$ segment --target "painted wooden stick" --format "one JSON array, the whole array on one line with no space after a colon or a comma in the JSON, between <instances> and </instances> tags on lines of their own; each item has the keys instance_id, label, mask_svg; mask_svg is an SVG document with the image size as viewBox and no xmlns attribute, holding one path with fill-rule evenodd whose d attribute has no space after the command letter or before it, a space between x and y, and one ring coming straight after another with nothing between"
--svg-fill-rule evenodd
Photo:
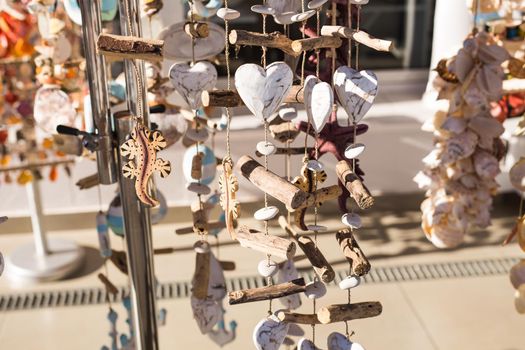
<instances>
[{"instance_id":1,"label":"painted wooden stick","mask_svg":"<svg viewBox=\"0 0 525 350\"><path fill-rule=\"evenodd\" d=\"M282 148L278 147L275 152L274 155L300 155L305 153L305 151L304 147L294 148ZM255 153L257 157L263 157L263 155L258 151L255 152ZM310 147L309 147L306 149L309 151L314 149Z\"/></svg>"},{"instance_id":2,"label":"painted wooden stick","mask_svg":"<svg viewBox=\"0 0 525 350\"><path fill-rule=\"evenodd\" d=\"M328 324L337 322L341 322L378 316L382 313L382 306L380 302L360 302L362 303L348 304L338 304L320 308L317 313L319 321L323 324Z\"/></svg>"},{"instance_id":3,"label":"painted wooden stick","mask_svg":"<svg viewBox=\"0 0 525 350\"><path fill-rule=\"evenodd\" d=\"M216 221L208 223L207 227L209 231L212 231L216 229L222 229L226 227L225 223L221 221ZM179 235L190 234L195 232L193 226L189 227L180 228L175 230L175 233Z\"/></svg>"},{"instance_id":4,"label":"painted wooden stick","mask_svg":"<svg viewBox=\"0 0 525 350\"><path fill-rule=\"evenodd\" d=\"M208 288L210 272L210 253L196 253L196 263L195 270L192 282L192 296L198 299L202 300L207 298L208 294Z\"/></svg>"},{"instance_id":5,"label":"painted wooden stick","mask_svg":"<svg viewBox=\"0 0 525 350\"><path fill-rule=\"evenodd\" d=\"M347 161L341 159L336 166L336 172L340 182L343 184L357 204L361 209L368 209L374 205L374 199L367 188L362 182L358 176L354 173Z\"/></svg>"},{"instance_id":6,"label":"painted wooden stick","mask_svg":"<svg viewBox=\"0 0 525 350\"><path fill-rule=\"evenodd\" d=\"M287 322L291 323L311 325L318 324L322 323L318 320L317 314L303 314L295 313L285 310L281 310L277 312L277 318L282 322Z\"/></svg>"},{"instance_id":7,"label":"painted wooden stick","mask_svg":"<svg viewBox=\"0 0 525 350\"><path fill-rule=\"evenodd\" d=\"M371 267L370 263L365 255L359 246L351 230L347 229L342 229L344 230L339 230L336 234L336 238L347 260L349 261L352 273L359 276L362 276L368 273Z\"/></svg>"},{"instance_id":8,"label":"painted wooden stick","mask_svg":"<svg viewBox=\"0 0 525 350\"><path fill-rule=\"evenodd\" d=\"M117 287L102 273L99 273L97 276L99 280L103 283L108 293L115 295L117 295L119 291Z\"/></svg>"},{"instance_id":9,"label":"painted wooden stick","mask_svg":"<svg viewBox=\"0 0 525 350\"><path fill-rule=\"evenodd\" d=\"M207 23L205 22L186 22L184 25L184 30L190 37L197 38L207 38L209 35L209 28Z\"/></svg>"},{"instance_id":10,"label":"painted wooden stick","mask_svg":"<svg viewBox=\"0 0 525 350\"><path fill-rule=\"evenodd\" d=\"M305 282L303 278L299 278L285 283L263 287L230 292L228 296L230 305L233 305L258 301L274 299L294 294L305 292Z\"/></svg>"},{"instance_id":11,"label":"painted wooden stick","mask_svg":"<svg viewBox=\"0 0 525 350\"><path fill-rule=\"evenodd\" d=\"M324 283L329 283L335 279L335 272L322 253L315 245L315 244L311 238L306 236L300 236L288 223L284 216L280 216L278 220L279 224L296 243L304 253L318 276L319 276Z\"/></svg>"},{"instance_id":12,"label":"painted wooden stick","mask_svg":"<svg viewBox=\"0 0 525 350\"><path fill-rule=\"evenodd\" d=\"M215 90L211 91L204 91L201 96L201 100L204 107L239 107L244 105L244 104L238 93L236 91L228 90ZM304 103L304 88L300 85L293 85L289 91L283 102L286 103Z\"/></svg>"},{"instance_id":13,"label":"painted wooden stick","mask_svg":"<svg viewBox=\"0 0 525 350\"><path fill-rule=\"evenodd\" d=\"M163 61L163 53L164 41L160 40L141 38L142 37L123 36L104 33L101 33L98 38L97 43L97 50L99 53L109 57L113 57L121 59L140 59L150 61Z\"/></svg>"},{"instance_id":14,"label":"painted wooden stick","mask_svg":"<svg viewBox=\"0 0 525 350\"><path fill-rule=\"evenodd\" d=\"M393 42L388 40L384 40L376 38L365 32L360 30L359 31L350 29L351 28L340 26L330 26L326 25L321 28L321 35L326 36L336 36L346 38L351 38L357 42L364 45L377 51L388 52L392 52L394 48Z\"/></svg>"},{"instance_id":15,"label":"painted wooden stick","mask_svg":"<svg viewBox=\"0 0 525 350\"><path fill-rule=\"evenodd\" d=\"M248 248L267 254L285 259L290 259L295 255L296 249L295 243L289 240L275 236L265 234L265 233L249 229L246 225L239 228L237 235L237 239L242 246Z\"/></svg>"},{"instance_id":16,"label":"painted wooden stick","mask_svg":"<svg viewBox=\"0 0 525 350\"><path fill-rule=\"evenodd\" d=\"M292 49L291 46L292 41L285 35L279 32L275 32L267 34L246 31L244 30L232 30L229 35L229 40L230 44L235 45L257 46L261 46L275 48L279 49L285 53L294 57L297 57L301 54Z\"/></svg>"},{"instance_id":17,"label":"painted wooden stick","mask_svg":"<svg viewBox=\"0 0 525 350\"><path fill-rule=\"evenodd\" d=\"M288 209L294 210L304 205L308 199L309 195L281 177L270 171L265 169L261 164L249 156L245 155L240 158L236 165L244 177L261 190L285 204Z\"/></svg>"},{"instance_id":18,"label":"painted wooden stick","mask_svg":"<svg viewBox=\"0 0 525 350\"><path fill-rule=\"evenodd\" d=\"M342 41L339 37L329 36L320 36L322 37L313 38L301 39L293 41L291 45L292 49L297 53L301 53L304 51L308 51L315 50L323 48L338 48L342 45Z\"/></svg>"}]
</instances>

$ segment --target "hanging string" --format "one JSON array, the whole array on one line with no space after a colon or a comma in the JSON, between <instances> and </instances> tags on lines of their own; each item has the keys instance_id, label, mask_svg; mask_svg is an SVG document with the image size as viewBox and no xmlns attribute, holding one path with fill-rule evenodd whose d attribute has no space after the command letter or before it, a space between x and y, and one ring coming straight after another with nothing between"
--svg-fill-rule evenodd
<instances>
[{"instance_id":1,"label":"hanging string","mask_svg":"<svg viewBox=\"0 0 525 350\"><path fill-rule=\"evenodd\" d=\"M301 70L301 86L303 86L304 85L305 73L306 51L303 51L302 55ZM306 21L303 21L302 24L302 30L301 28L302 34L302 39L305 39L306 35L305 33L306 27ZM303 14L305 11L305 0L301 0L301 8Z\"/></svg>"},{"instance_id":2,"label":"hanging string","mask_svg":"<svg viewBox=\"0 0 525 350\"><path fill-rule=\"evenodd\" d=\"M263 50L262 59L263 68L266 68L267 60L266 53L267 55L267 48L266 46L262 46L262 52ZM262 15L263 19L263 34L266 34L266 20L267 15L265 14ZM263 5L266 5L266 0L263 0Z\"/></svg>"},{"instance_id":3,"label":"hanging string","mask_svg":"<svg viewBox=\"0 0 525 350\"><path fill-rule=\"evenodd\" d=\"M348 1L347 9L348 15L348 26L350 30L351 32L352 30L353 25L352 16L352 6L351 1ZM352 58L352 37L351 35L348 39L348 64L346 64L350 67L351 66Z\"/></svg>"},{"instance_id":4,"label":"hanging string","mask_svg":"<svg viewBox=\"0 0 525 350\"><path fill-rule=\"evenodd\" d=\"M356 48L355 59L356 60L355 64L356 70L359 70L359 50L360 46L359 42L356 41L355 44ZM357 5L357 21L356 30L359 31L360 29L361 16L361 12L362 6L361 5Z\"/></svg>"}]
</instances>

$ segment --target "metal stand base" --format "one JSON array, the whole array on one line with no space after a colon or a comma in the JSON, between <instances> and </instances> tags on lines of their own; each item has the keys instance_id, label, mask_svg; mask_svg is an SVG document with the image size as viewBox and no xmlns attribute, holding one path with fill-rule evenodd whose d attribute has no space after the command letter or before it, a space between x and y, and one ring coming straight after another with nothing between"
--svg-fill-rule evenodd
<instances>
[{"instance_id":1,"label":"metal stand base","mask_svg":"<svg viewBox=\"0 0 525 350\"><path fill-rule=\"evenodd\" d=\"M79 268L83 261L85 254L84 249L73 242L67 240L57 239L48 239L48 245L49 253L46 255L37 255L34 243L21 246L14 251L8 258L6 265L6 271L12 279L22 279L27 281L38 282L59 280L69 275Z\"/></svg>"}]
</instances>

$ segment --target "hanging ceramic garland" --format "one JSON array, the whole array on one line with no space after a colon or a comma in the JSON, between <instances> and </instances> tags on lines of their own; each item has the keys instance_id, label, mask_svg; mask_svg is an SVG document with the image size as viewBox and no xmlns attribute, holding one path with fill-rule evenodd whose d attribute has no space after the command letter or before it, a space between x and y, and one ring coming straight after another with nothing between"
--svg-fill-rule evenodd
<instances>
[{"instance_id":1,"label":"hanging ceramic garland","mask_svg":"<svg viewBox=\"0 0 525 350\"><path fill-rule=\"evenodd\" d=\"M490 102L500 99L503 77L502 63L508 59L508 52L494 42L489 33L480 32L466 39L462 48L454 58L446 61L446 66L439 70L440 99L449 99L449 110L437 112L432 123L427 123L428 129L434 131L436 148L423 160L426 168L416 176L415 180L421 188L427 189L427 198L422 204L422 227L428 239L438 248L448 248L455 247L462 243L465 235L468 231L477 228L487 228L490 224L490 212L492 204L492 198L498 187L495 178L500 172L499 162L503 156L500 136L504 130L500 122L490 115Z\"/></svg>"}]
</instances>

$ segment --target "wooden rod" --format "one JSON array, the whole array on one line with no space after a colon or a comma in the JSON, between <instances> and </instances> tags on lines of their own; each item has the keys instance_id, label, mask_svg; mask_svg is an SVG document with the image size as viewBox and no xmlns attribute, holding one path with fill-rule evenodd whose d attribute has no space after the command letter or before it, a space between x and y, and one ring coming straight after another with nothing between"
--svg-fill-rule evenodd
<instances>
[{"instance_id":1,"label":"wooden rod","mask_svg":"<svg viewBox=\"0 0 525 350\"><path fill-rule=\"evenodd\" d=\"M342 160L337 163L336 168L336 173L340 181L345 187L349 192L351 196L355 201L359 208L364 209L368 209L374 205L374 199L368 190L359 177L355 174L351 168L349 163L345 160Z\"/></svg>"},{"instance_id":2,"label":"wooden rod","mask_svg":"<svg viewBox=\"0 0 525 350\"><path fill-rule=\"evenodd\" d=\"M208 288L210 272L210 253L196 253L196 263L195 270L192 282L192 296L198 299L202 300L207 298L208 294Z\"/></svg>"},{"instance_id":3,"label":"wooden rod","mask_svg":"<svg viewBox=\"0 0 525 350\"><path fill-rule=\"evenodd\" d=\"M308 193L308 197L306 201L296 208L296 210L312 207L318 203L324 202L338 198L342 193L342 189L337 185L333 185L318 190L312 193Z\"/></svg>"},{"instance_id":4,"label":"wooden rod","mask_svg":"<svg viewBox=\"0 0 525 350\"><path fill-rule=\"evenodd\" d=\"M273 138L277 140L282 143L292 142L296 139L300 132L296 127L294 123L290 122L282 122L274 124L270 124L269 129ZM290 152L298 152L301 148L291 148ZM282 148L282 150L286 150L288 148ZM303 152L304 152L304 148L302 148Z\"/></svg>"},{"instance_id":5,"label":"wooden rod","mask_svg":"<svg viewBox=\"0 0 525 350\"><path fill-rule=\"evenodd\" d=\"M305 292L305 282L303 278L299 278L285 283L263 287L230 292L228 296L229 298L229 304L232 305L280 298L285 296Z\"/></svg>"},{"instance_id":6,"label":"wooden rod","mask_svg":"<svg viewBox=\"0 0 525 350\"><path fill-rule=\"evenodd\" d=\"M215 221L207 224L208 231L210 231L218 229L224 229L226 226L224 222L220 221ZM190 227L186 227L178 229L175 230L175 233L179 235L189 234L194 233L194 227L192 226Z\"/></svg>"},{"instance_id":7,"label":"wooden rod","mask_svg":"<svg viewBox=\"0 0 525 350\"><path fill-rule=\"evenodd\" d=\"M362 303L348 304L338 304L320 308L317 313L319 321L323 324L328 324L337 322L341 322L378 316L382 313L382 306L380 302L360 302Z\"/></svg>"},{"instance_id":8,"label":"wooden rod","mask_svg":"<svg viewBox=\"0 0 525 350\"><path fill-rule=\"evenodd\" d=\"M342 45L342 41L339 37L331 36L320 36L322 37L313 38L301 39L293 41L291 45L292 48L295 52L300 54L304 51L308 51L315 50L323 48L338 48Z\"/></svg>"},{"instance_id":9,"label":"wooden rod","mask_svg":"<svg viewBox=\"0 0 525 350\"><path fill-rule=\"evenodd\" d=\"M257 46L275 48L279 49L285 53L294 57L297 57L301 54L293 50L291 46L292 42L287 36L279 32L275 32L267 34L246 31L244 30L232 30L229 35L229 40L230 44L235 45Z\"/></svg>"},{"instance_id":10,"label":"wooden rod","mask_svg":"<svg viewBox=\"0 0 525 350\"><path fill-rule=\"evenodd\" d=\"M294 210L304 205L308 201L309 194L303 191L286 180L272 172L266 169L258 162L249 156L245 155L240 158L236 165L237 167L244 177L261 190L285 204L288 209Z\"/></svg>"},{"instance_id":11,"label":"wooden rod","mask_svg":"<svg viewBox=\"0 0 525 350\"><path fill-rule=\"evenodd\" d=\"M99 54L120 59L140 59L150 61L163 61L163 53L164 41L130 36L123 36L104 33L101 33L98 38L97 43L97 50Z\"/></svg>"},{"instance_id":12,"label":"wooden rod","mask_svg":"<svg viewBox=\"0 0 525 350\"><path fill-rule=\"evenodd\" d=\"M244 106L244 103L236 91L228 90L215 90L211 91L204 91L201 96L201 100L204 107L237 107ZM304 88L300 85L293 85L289 91L283 102L286 103L304 103Z\"/></svg>"},{"instance_id":13,"label":"wooden rod","mask_svg":"<svg viewBox=\"0 0 525 350\"><path fill-rule=\"evenodd\" d=\"M278 220L279 224L296 243L304 253L312 266L316 274L320 277L323 282L328 283L332 282L335 277L335 272L323 254L316 246L312 239L306 236L301 236L293 229L284 216L280 216Z\"/></svg>"},{"instance_id":14,"label":"wooden rod","mask_svg":"<svg viewBox=\"0 0 525 350\"><path fill-rule=\"evenodd\" d=\"M246 226L241 226L237 233L237 239L242 246L248 248L267 254L285 259L290 259L295 255L296 249L295 243L287 239L271 235L266 235L265 233L250 229Z\"/></svg>"},{"instance_id":15,"label":"wooden rod","mask_svg":"<svg viewBox=\"0 0 525 350\"><path fill-rule=\"evenodd\" d=\"M330 26L326 25L321 28L321 36L334 36L346 38L348 39L351 38L357 42L373 49L377 51L388 52L393 52L394 46L392 41L379 39L372 36L364 31L358 30L352 30L351 28L340 26Z\"/></svg>"},{"instance_id":16,"label":"wooden rod","mask_svg":"<svg viewBox=\"0 0 525 350\"><path fill-rule=\"evenodd\" d=\"M322 323L318 320L317 314L303 314L295 313L285 310L281 310L277 312L277 317L281 322L285 322L309 325L318 324Z\"/></svg>"},{"instance_id":17,"label":"wooden rod","mask_svg":"<svg viewBox=\"0 0 525 350\"><path fill-rule=\"evenodd\" d=\"M97 276L99 280L103 283L108 293L115 295L117 295L119 291L118 290L118 289L103 273L99 273Z\"/></svg>"},{"instance_id":18,"label":"wooden rod","mask_svg":"<svg viewBox=\"0 0 525 350\"><path fill-rule=\"evenodd\" d=\"M336 238L342 250L344 255L350 264L351 270L354 275L362 276L366 274L370 271L371 265L364 253L359 246L351 230L347 229L343 229L336 232Z\"/></svg>"},{"instance_id":19,"label":"wooden rod","mask_svg":"<svg viewBox=\"0 0 525 350\"><path fill-rule=\"evenodd\" d=\"M0 173L4 172L8 172L20 170L31 170L38 169L42 167L59 165L66 164L72 164L76 162L72 159L69 158L60 160L42 161L38 161L19 165L13 166L6 166L0 167Z\"/></svg>"}]
</instances>

